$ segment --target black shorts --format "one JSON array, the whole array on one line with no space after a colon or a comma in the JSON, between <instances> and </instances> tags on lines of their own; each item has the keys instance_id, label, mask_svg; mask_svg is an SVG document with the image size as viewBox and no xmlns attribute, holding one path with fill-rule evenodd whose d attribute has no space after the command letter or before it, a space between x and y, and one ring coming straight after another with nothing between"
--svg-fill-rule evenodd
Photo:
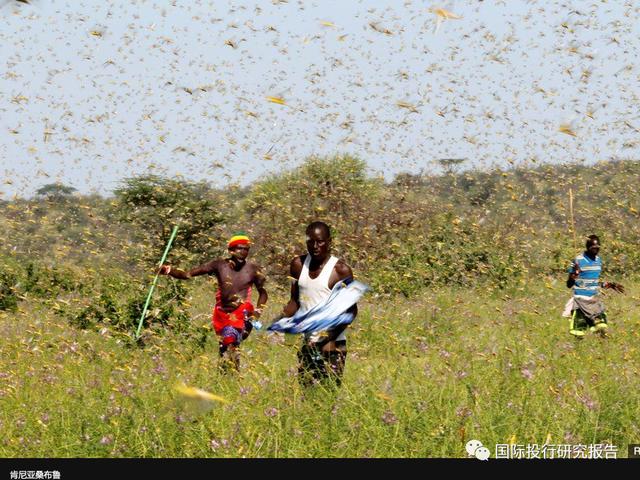
<instances>
[{"instance_id":1,"label":"black shorts","mask_svg":"<svg viewBox=\"0 0 640 480\"><path fill-rule=\"evenodd\" d=\"M335 348L324 352L323 348L328 342L324 341L315 342L310 344L306 342L302 345L298 353L299 366L298 371L304 384L312 383L315 380L320 380L328 378L333 378L339 384L345 367L347 353L346 340L335 340Z\"/></svg>"}]
</instances>

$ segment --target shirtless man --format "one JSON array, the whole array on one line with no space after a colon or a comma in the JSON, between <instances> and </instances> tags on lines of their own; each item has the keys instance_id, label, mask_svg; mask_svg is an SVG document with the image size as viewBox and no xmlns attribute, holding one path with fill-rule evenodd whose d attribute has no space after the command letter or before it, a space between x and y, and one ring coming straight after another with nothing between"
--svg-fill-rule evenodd
<instances>
[{"instance_id":1,"label":"shirtless man","mask_svg":"<svg viewBox=\"0 0 640 480\"><path fill-rule=\"evenodd\" d=\"M227 355L237 371L239 367L239 355L238 348L242 340L246 339L253 328L250 318L258 319L268 298L267 292L264 286L266 278L261 269L256 263L246 261L249 254L250 240L244 233L237 233L228 242L229 257L224 259L216 259L187 271L180 270L169 265L163 265L158 273L170 276L177 279L186 280L199 275L215 275L218 283L218 290L216 294L216 302L212 316L213 327L219 338L219 352L221 357ZM258 303L255 309L251 303L251 288L254 284L259 293Z\"/></svg>"},{"instance_id":2,"label":"shirtless man","mask_svg":"<svg viewBox=\"0 0 640 480\"><path fill-rule=\"evenodd\" d=\"M352 269L342 260L330 255L331 238L329 226L322 222L313 222L306 228L306 243L308 254L294 257L290 265L290 275L294 280L291 289L291 298L281 314L285 317L292 317L299 308L306 311L326 300L338 281L344 280L348 283L353 277ZM340 385L347 353L345 329L348 325L342 325L331 330L306 333L303 344L298 353L299 365L298 370L302 384L307 385L316 380L331 377ZM357 316L357 304L349 310Z\"/></svg>"}]
</instances>

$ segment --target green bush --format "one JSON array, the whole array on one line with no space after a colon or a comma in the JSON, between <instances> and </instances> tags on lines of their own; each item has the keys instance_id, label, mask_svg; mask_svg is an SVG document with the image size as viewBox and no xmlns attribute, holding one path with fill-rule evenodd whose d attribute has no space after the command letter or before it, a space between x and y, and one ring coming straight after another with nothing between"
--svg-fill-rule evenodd
<instances>
[{"instance_id":1,"label":"green bush","mask_svg":"<svg viewBox=\"0 0 640 480\"><path fill-rule=\"evenodd\" d=\"M311 221L322 220L332 226L335 250L355 264L363 256L357 251L366 250L371 238L366 234L371 231L372 218L367 215L369 207L378 201L382 192L382 182L368 178L365 161L346 155L326 159L312 158L294 171L272 177L253 186L242 204L246 218L247 230L251 233L269 274L284 280L288 274L289 263L294 255L305 252L304 229Z\"/></svg>"},{"instance_id":2,"label":"green bush","mask_svg":"<svg viewBox=\"0 0 640 480\"><path fill-rule=\"evenodd\" d=\"M6 270L0 270L0 310L16 311L18 305L17 286L18 280L15 274Z\"/></svg>"},{"instance_id":3,"label":"green bush","mask_svg":"<svg viewBox=\"0 0 640 480\"><path fill-rule=\"evenodd\" d=\"M207 184L150 176L127 179L111 200L73 195L64 204L77 207L77 214L65 213L59 204L41 199L8 201L0 213L0 221L9 239L0 250L22 260L24 267L14 268L14 291L5 285L3 294L13 305L22 293L47 298L74 292L97 299L102 295L94 286L103 284L98 277L75 274L67 265L93 265L100 259L138 279L159 259L174 224L181 226L168 261L175 265L190 266L226 254L225 241L234 230L247 230L253 241L252 258L265 267L272 288L287 288L290 259L305 252L304 229L310 221L323 220L332 227L334 253L349 262L358 278L370 283L378 294L419 295L422 290L449 284L464 286L485 282L502 290L526 277L565 276L567 263L584 248L585 237L593 232L601 236L605 276L615 278L639 271L640 257L636 239L640 237L640 190L633 187L640 181L640 161L603 162L592 165L562 165L487 171L471 170L455 173L453 164L446 175L400 174L388 185L370 175L365 162L348 154L326 158L312 157L294 170L269 177L246 188L211 189ZM123 313L123 298L131 298L130 285L117 292L103 289L113 305L104 311L105 318L135 318L136 300L127 314ZM50 253L57 248L66 248L66 264ZM56 267L46 267L33 257L55 258ZM573 223L568 201L570 188L573 194Z\"/></svg>"},{"instance_id":4,"label":"green bush","mask_svg":"<svg viewBox=\"0 0 640 480\"><path fill-rule=\"evenodd\" d=\"M70 292L82 289L82 281L69 269L65 267L51 267L33 262L28 262L25 268L25 279L22 286L23 291L39 297L53 298L63 292Z\"/></svg>"},{"instance_id":5,"label":"green bush","mask_svg":"<svg viewBox=\"0 0 640 480\"><path fill-rule=\"evenodd\" d=\"M94 330L105 327L117 332L130 334L137 329L145 302L148 294L147 285L142 285L132 288L137 283L134 278L121 275L106 278L98 286L78 311L71 312L67 309L60 309L59 313L65 318L71 318L70 323L77 328ZM150 303L143 323L144 329L153 328L157 330L168 330L183 332L191 328L189 317L186 311L187 290L185 285L177 281L167 279L167 284L156 289ZM86 305L87 300L91 302Z\"/></svg>"},{"instance_id":6,"label":"green bush","mask_svg":"<svg viewBox=\"0 0 640 480\"><path fill-rule=\"evenodd\" d=\"M207 184L181 181L150 175L126 179L123 186L115 190L116 199L114 210L117 218L133 227L133 238L146 247L141 251L147 264L157 262L175 225L180 225L175 243L179 250L196 254L207 254L219 248L219 225L224 219L223 210L226 203L224 195L217 195Z\"/></svg>"}]
</instances>

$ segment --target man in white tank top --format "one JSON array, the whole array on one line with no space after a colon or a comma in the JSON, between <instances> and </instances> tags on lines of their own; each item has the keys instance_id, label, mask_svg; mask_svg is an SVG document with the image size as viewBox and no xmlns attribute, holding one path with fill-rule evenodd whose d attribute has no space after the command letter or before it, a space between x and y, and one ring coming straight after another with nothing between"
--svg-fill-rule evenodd
<instances>
[{"instance_id":1,"label":"man in white tank top","mask_svg":"<svg viewBox=\"0 0 640 480\"><path fill-rule=\"evenodd\" d=\"M308 254L294 257L290 266L290 276L295 280L292 284L290 301L283 310L283 315L287 317L293 316L300 309L306 311L327 299L336 283L343 280L350 281L353 277L352 269L343 261L330 255L331 238L329 226L322 222L313 222L306 228L306 242ZM347 351L345 330L348 325L342 325L331 330L305 333L303 345L298 353L300 381L305 385L324 378L332 377L339 386L345 364ZM357 304L349 310L357 316Z\"/></svg>"}]
</instances>

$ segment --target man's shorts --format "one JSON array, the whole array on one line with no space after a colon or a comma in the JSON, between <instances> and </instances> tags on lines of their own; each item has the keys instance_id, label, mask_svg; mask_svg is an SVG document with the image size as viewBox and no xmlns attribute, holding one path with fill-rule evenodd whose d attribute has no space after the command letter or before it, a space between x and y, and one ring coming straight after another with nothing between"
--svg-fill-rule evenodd
<instances>
[{"instance_id":1,"label":"man's shorts","mask_svg":"<svg viewBox=\"0 0 640 480\"><path fill-rule=\"evenodd\" d=\"M607 316L605 312L602 312L599 316L594 319L587 318L579 308L572 311L570 322L570 333L577 337L581 337L585 335L587 331L604 331L608 328L607 321Z\"/></svg>"},{"instance_id":2,"label":"man's shorts","mask_svg":"<svg viewBox=\"0 0 640 480\"><path fill-rule=\"evenodd\" d=\"M222 329L218 334L220 338L220 342L222 346L226 346L231 345L239 346L242 341L248 337L253 328L251 321L247 320L244 323L244 328L242 329L235 327L229 325L222 328Z\"/></svg>"},{"instance_id":3,"label":"man's shorts","mask_svg":"<svg viewBox=\"0 0 640 480\"><path fill-rule=\"evenodd\" d=\"M212 314L212 325L217 335L222 335L222 331L227 327L233 327L241 331L245 329L245 325L247 318L253 314L254 308L252 304L248 301L247 301L231 312L225 312L218 303L215 307ZM227 332L231 332L228 329Z\"/></svg>"},{"instance_id":4,"label":"man's shorts","mask_svg":"<svg viewBox=\"0 0 640 480\"><path fill-rule=\"evenodd\" d=\"M326 352L321 349L326 342L322 341L310 344L304 343L298 352L299 365L298 370L300 377L302 383L306 385L324 379L333 378L339 386L346 362L347 351L346 346L346 340L340 341L335 341L336 349Z\"/></svg>"},{"instance_id":5,"label":"man's shorts","mask_svg":"<svg viewBox=\"0 0 640 480\"><path fill-rule=\"evenodd\" d=\"M241 343L243 330L237 328L229 325L224 327L223 327L219 334L221 340L221 344L225 346L232 345L238 346Z\"/></svg>"}]
</instances>

